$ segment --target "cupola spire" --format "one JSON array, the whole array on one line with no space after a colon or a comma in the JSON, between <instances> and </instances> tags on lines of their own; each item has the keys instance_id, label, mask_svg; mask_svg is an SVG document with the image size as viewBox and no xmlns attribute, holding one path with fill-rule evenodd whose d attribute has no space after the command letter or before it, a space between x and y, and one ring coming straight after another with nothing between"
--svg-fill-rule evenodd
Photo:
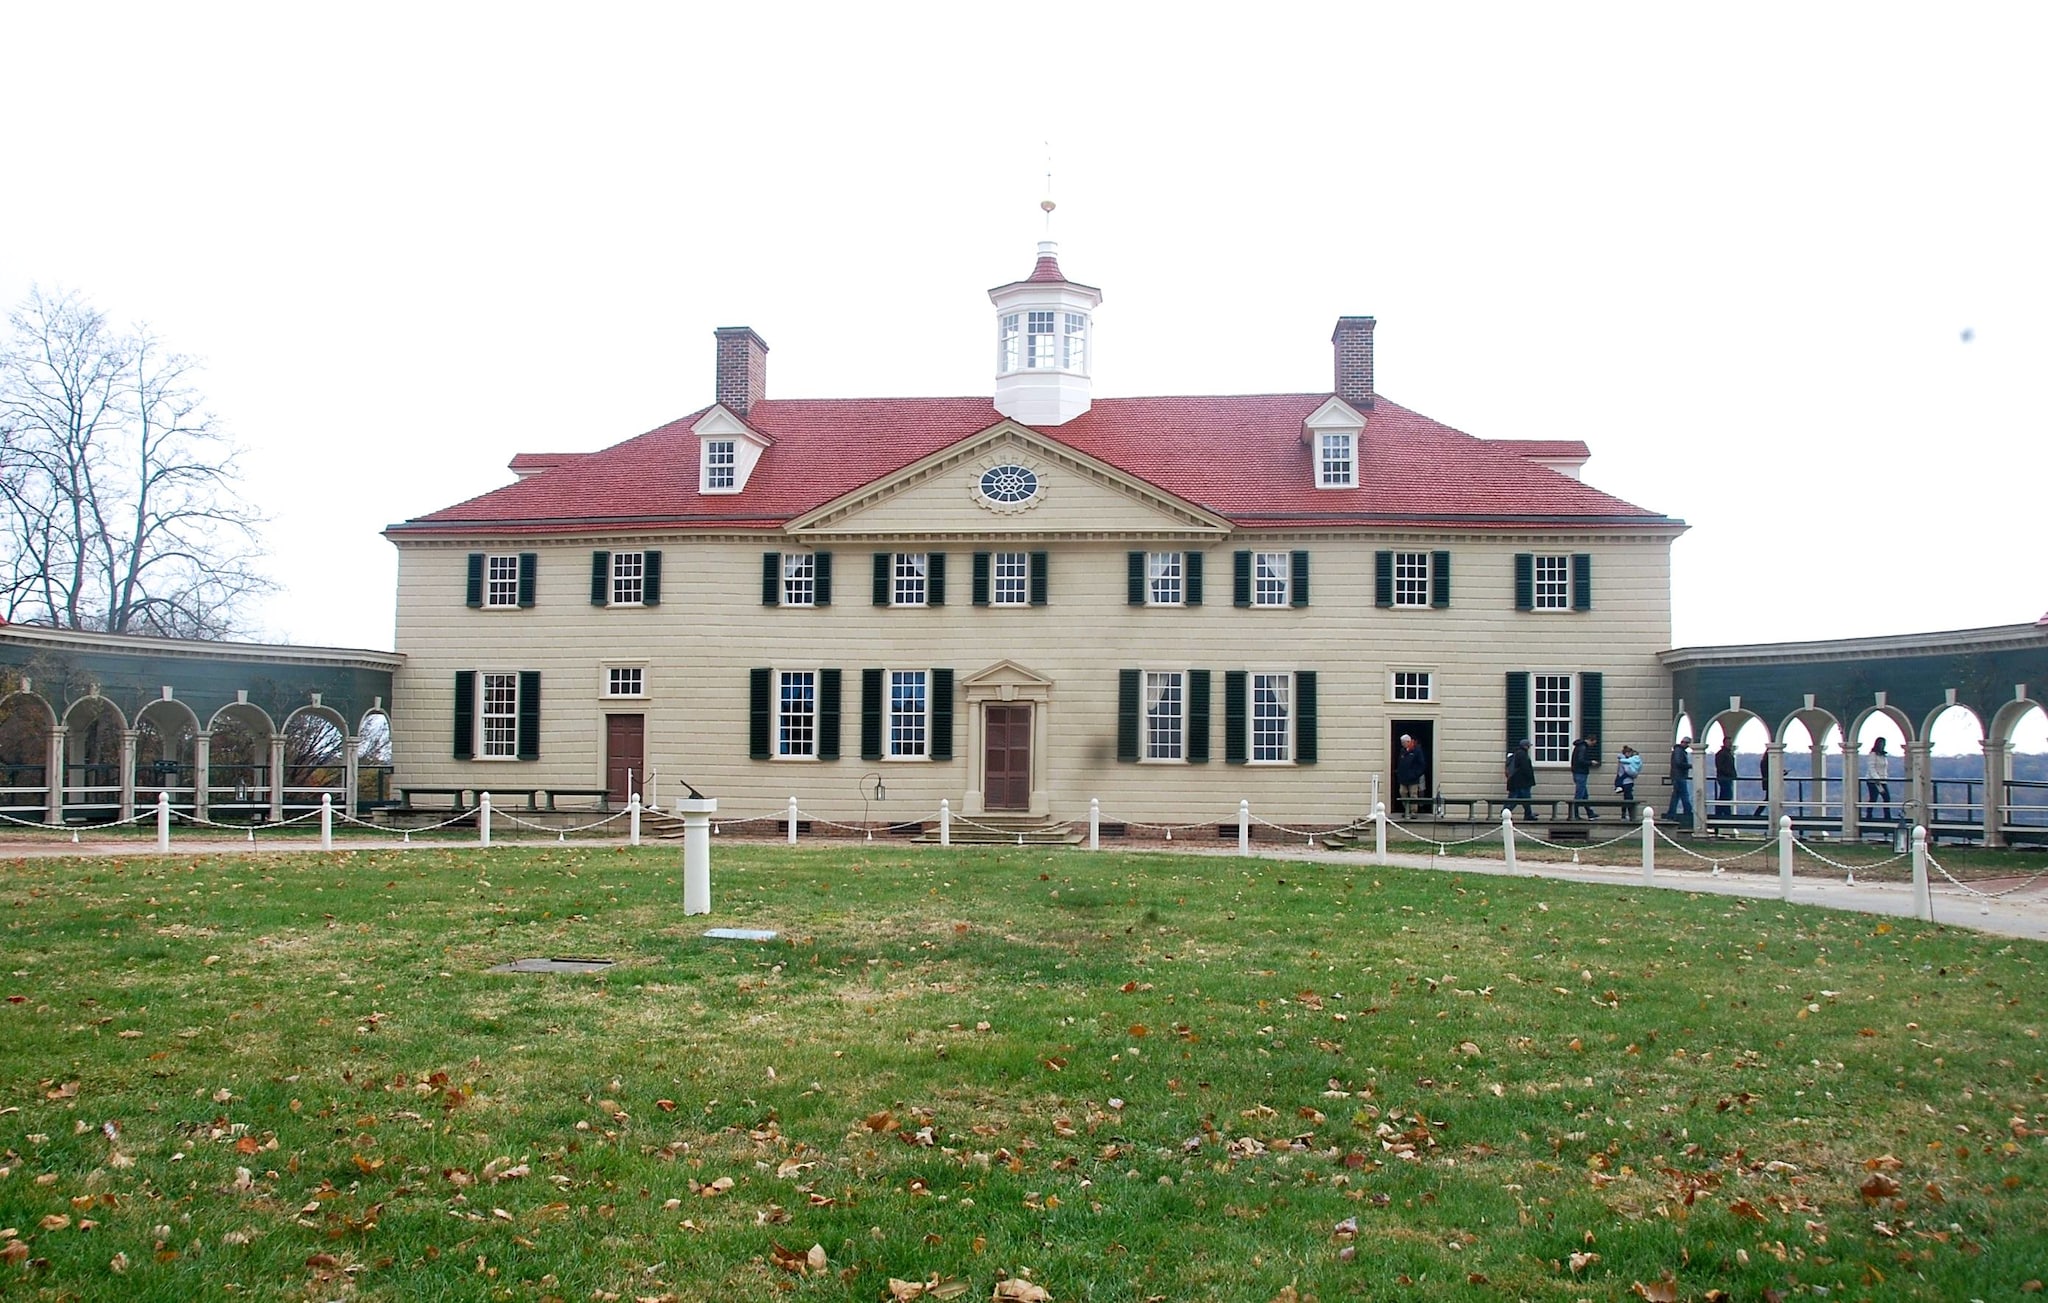
<instances>
[{"instance_id":1,"label":"cupola spire","mask_svg":"<svg viewBox=\"0 0 2048 1303\"><path fill-rule=\"evenodd\" d=\"M1101 290L1068 280L1059 266L1057 243L1050 238L1051 215L1057 206L1050 196L1051 173L1048 165L1046 198L1039 205L1046 215L1048 238L1039 241L1034 268L1027 278L988 291L997 313L997 372L994 405L1002 414L1029 426L1056 426L1085 413L1091 405L1092 313L1102 300Z\"/></svg>"}]
</instances>

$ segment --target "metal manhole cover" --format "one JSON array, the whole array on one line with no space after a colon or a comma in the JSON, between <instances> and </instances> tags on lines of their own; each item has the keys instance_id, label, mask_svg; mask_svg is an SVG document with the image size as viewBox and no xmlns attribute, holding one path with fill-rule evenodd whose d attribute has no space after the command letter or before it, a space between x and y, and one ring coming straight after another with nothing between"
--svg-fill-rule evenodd
<instances>
[{"instance_id":1,"label":"metal manhole cover","mask_svg":"<svg viewBox=\"0 0 2048 1303\"><path fill-rule=\"evenodd\" d=\"M582 974L604 972L614 965L610 959L558 957L554 958L525 958L492 967L487 972L494 974L531 973L573 973Z\"/></svg>"}]
</instances>

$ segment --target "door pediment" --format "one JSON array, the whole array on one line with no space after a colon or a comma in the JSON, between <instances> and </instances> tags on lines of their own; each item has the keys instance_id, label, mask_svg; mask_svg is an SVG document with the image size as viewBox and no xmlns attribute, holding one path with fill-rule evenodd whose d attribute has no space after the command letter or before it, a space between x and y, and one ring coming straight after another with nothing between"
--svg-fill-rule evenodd
<instances>
[{"instance_id":1,"label":"door pediment","mask_svg":"<svg viewBox=\"0 0 2048 1303\"><path fill-rule=\"evenodd\" d=\"M1049 701L1053 685L1050 679L1013 660L1005 658L959 681L959 686L969 701Z\"/></svg>"}]
</instances>

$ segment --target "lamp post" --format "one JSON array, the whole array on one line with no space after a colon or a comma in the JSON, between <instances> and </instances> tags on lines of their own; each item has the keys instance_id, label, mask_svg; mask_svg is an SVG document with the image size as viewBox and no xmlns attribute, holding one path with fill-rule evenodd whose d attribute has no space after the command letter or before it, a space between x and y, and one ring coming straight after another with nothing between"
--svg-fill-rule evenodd
<instances>
[{"instance_id":1,"label":"lamp post","mask_svg":"<svg viewBox=\"0 0 2048 1303\"><path fill-rule=\"evenodd\" d=\"M882 775L877 772L870 772L859 779L857 785L863 799L863 826L867 841L872 842L872 829L869 825L869 808L870 800L877 803L886 801L887 795Z\"/></svg>"}]
</instances>

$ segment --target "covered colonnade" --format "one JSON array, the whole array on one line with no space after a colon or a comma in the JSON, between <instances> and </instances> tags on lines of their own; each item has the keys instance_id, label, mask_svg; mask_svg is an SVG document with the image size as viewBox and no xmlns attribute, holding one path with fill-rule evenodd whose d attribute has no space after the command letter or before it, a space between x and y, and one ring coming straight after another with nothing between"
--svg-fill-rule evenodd
<instances>
[{"instance_id":1,"label":"covered colonnade","mask_svg":"<svg viewBox=\"0 0 2048 1303\"><path fill-rule=\"evenodd\" d=\"M392 675L404 658L389 652L158 638L9 625L0 626L0 816L17 823L98 822L129 818L164 792L176 810L199 819L281 820L291 810L317 806L326 798L350 813L379 796L389 768L389 704Z\"/></svg>"},{"instance_id":2,"label":"covered colonnade","mask_svg":"<svg viewBox=\"0 0 2048 1303\"><path fill-rule=\"evenodd\" d=\"M1828 831L1854 841L1878 824L1888 832L1898 820L1927 826L1931 834L1999 846L2048 839L2048 775L2016 775L2013 740L2024 727L2039 731L2048 690L2048 616L2036 623L1934 633L1808 642L1675 649L1660 656L1672 679L1674 737L1691 736L1694 830L1791 818L1800 831ZM1705 738L1712 730L1732 739L1754 720L1769 731L1761 775L1752 772L1732 800L1716 790L1716 764ZM1951 711L1967 711L1980 743L1983 763L1962 765L1962 777L1943 773L1932 746L1937 727ZM1887 801L1872 801L1873 757L1858 743L1881 716L1903 740L1902 757L1887 757ZM1805 754L1788 765L1788 743Z\"/></svg>"}]
</instances>

